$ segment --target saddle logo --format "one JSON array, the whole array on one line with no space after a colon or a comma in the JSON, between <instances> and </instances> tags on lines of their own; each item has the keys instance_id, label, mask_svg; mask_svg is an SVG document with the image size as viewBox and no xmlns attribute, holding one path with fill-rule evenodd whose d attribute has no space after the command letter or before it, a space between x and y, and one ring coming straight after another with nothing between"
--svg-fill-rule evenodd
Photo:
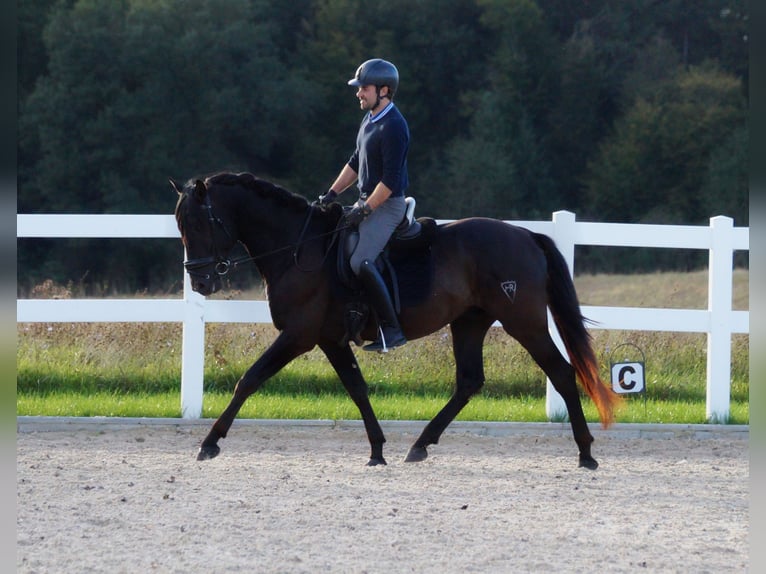
<instances>
[{"instance_id":1,"label":"saddle logo","mask_svg":"<svg viewBox=\"0 0 766 574\"><path fill-rule=\"evenodd\" d=\"M516 287L516 281L506 281L500 284L503 291L510 301L513 303L515 299L517 285Z\"/></svg>"}]
</instances>

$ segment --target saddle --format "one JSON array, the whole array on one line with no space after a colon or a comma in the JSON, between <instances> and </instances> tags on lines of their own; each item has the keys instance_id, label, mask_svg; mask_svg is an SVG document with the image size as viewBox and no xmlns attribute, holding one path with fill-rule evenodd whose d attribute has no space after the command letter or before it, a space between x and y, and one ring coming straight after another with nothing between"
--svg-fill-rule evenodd
<instances>
[{"instance_id":1,"label":"saddle","mask_svg":"<svg viewBox=\"0 0 766 574\"><path fill-rule=\"evenodd\" d=\"M436 230L436 223L434 219L426 217L415 219L416 200L408 196L405 200L405 213L401 222L395 230L386 246L375 262L389 289L396 313L400 314L403 298L405 302L421 299L429 292L431 279L431 259L430 246ZM366 302L361 289L361 285L350 267L350 259L359 240L359 232L355 229L346 228L339 232L337 255L337 276L341 285L353 294L345 312L346 334L340 343L344 345L353 340L358 345L362 344L360 333L367 321L370 307Z\"/></svg>"}]
</instances>

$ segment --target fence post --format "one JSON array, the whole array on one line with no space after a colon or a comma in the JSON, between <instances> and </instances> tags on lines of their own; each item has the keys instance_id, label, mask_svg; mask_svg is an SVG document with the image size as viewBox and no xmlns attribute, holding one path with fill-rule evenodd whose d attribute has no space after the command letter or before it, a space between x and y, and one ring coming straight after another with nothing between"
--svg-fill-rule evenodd
<instances>
[{"instance_id":1,"label":"fence post","mask_svg":"<svg viewBox=\"0 0 766 574\"><path fill-rule=\"evenodd\" d=\"M192 290L188 274L184 272L184 311L182 343L181 400L181 407L182 417L186 419L196 419L201 417L203 396L204 360L204 349L205 329L204 312L205 298Z\"/></svg>"},{"instance_id":2,"label":"fence post","mask_svg":"<svg viewBox=\"0 0 766 574\"><path fill-rule=\"evenodd\" d=\"M707 335L707 374L706 417L709 422L726 422L730 413L729 409L731 380L731 344L732 330L731 326L733 267L733 219L725 216L718 216L710 219L712 240L709 255L708 310L710 314L710 326Z\"/></svg>"},{"instance_id":3,"label":"fence post","mask_svg":"<svg viewBox=\"0 0 766 574\"><path fill-rule=\"evenodd\" d=\"M554 229L552 237L565 259L570 272L573 277L574 269L575 229L575 213L563 210L553 213L553 219ZM546 414L549 420L565 420L568 414L564 400L554 388L550 380L546 377ZM549 332L556 345L564 356L568 360L566 349L556 327L549 309L548 311Z\"/></svg>"}]
</instances>

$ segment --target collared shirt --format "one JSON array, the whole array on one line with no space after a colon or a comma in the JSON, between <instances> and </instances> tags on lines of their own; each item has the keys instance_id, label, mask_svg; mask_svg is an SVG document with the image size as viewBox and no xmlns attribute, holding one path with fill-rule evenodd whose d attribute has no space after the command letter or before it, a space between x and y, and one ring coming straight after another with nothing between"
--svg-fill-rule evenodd
<instances>
[{"instance_id":1,"label":"collared shirt","mask_svg":"<svg viewBox=\"0 0 766 574\"><path fill-rule=\"evenodd\" d=\"M391 102L381 111L375 115L372 114L372 111L369 112L369 120L373 122L373 123L378 121L384 117L394 106L393 102Z\"/></svg>"},{"instance_id":2,"label":"collared shirt","mask_svg":"<svg viewBox=\"0 0 766 574\"><path fill-rule=\"evenodd\" d=\"M407 158L410 136L407 122L392 101L374 117L369 113L364 116L358 132L355 152L348 161L349 166L359 175L357 184L362 198L367 198L381 181L392 190L392 196L403 196L408 184Z\"/></svg>"}]
</instances>

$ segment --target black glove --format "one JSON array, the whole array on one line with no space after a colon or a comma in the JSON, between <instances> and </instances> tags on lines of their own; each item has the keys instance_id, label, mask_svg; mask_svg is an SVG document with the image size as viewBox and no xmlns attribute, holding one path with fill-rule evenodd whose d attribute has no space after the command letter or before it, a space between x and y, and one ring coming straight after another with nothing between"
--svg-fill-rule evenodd
<instances>
[{"instance_id":1,"label":"black glove","mask_svg":"<svg viewBox=\"0 0 766 574\"><path fill-rule=\"evenodd\" d=\"M347 226L358 226L371 212L371 208L364 201L360 200L353 207L345 216L344 220Z\"/></svg>"},{"instance_id":2,"label":"black glove","mask_svg":"<svg viewBox=\"0 0 766 574\"><path fill-rule=\"evenodd\" d=\"M324 207L330 204L335 201L338 195L334 190L330 189L327 193L319 196L319 205Z\"/></svg>"}]
</instances>

